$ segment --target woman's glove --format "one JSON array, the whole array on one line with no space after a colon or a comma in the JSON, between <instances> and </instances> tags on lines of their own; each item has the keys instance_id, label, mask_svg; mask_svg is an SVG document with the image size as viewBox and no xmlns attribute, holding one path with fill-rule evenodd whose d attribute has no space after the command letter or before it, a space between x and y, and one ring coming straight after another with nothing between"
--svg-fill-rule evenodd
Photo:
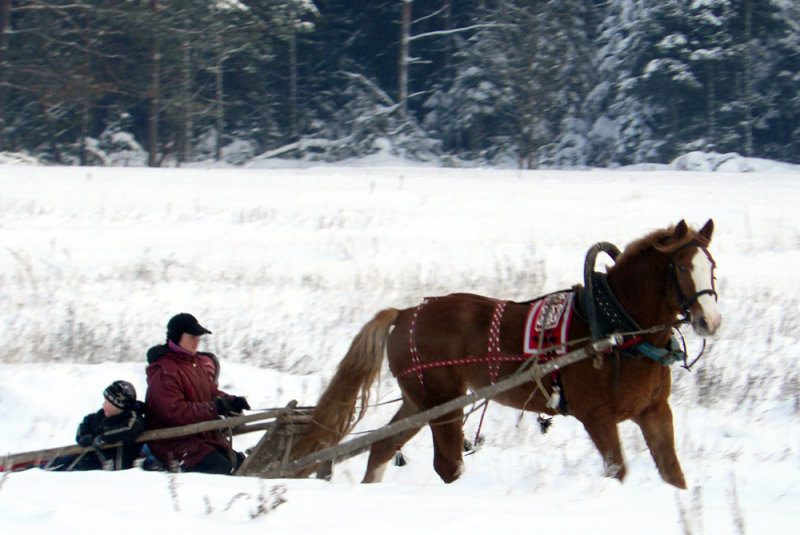
<instances>
[{"instance_id":1,"label":"woman's glove","mask_svg":"<svg viewBox=\"0 0 800 535\"><path fill-rule=\"evenodd\" d=\"M240 415L244 409L249 411L250 407L245 397L240 396L222 396L215 399L214 403L217 413L222 416Z\"/></svg>"},{"instance_id":2,"label":"woman's glove","mask_svg":"<svg viewBox=\"0 0 800 535\"><path fill-rule=\"evenodd\" d=\"M241 414L245 410L250 410L250 406L247 401L245 397L241 396L233 396L230 402L231 407L234 411Z\"/></svg>"}]
</instances>

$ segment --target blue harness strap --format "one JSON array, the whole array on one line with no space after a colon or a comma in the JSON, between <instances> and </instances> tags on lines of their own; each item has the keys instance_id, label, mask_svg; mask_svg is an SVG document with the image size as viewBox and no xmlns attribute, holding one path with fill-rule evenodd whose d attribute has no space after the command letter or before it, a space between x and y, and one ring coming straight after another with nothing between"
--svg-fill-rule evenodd
<instances>
[{"instance_id":1,"label":"blue harness strap","mask_svg":"<svg viewBox=\"0 0 800 535\"><path fill-rule=\"evenodd\" d=\"M642 356L659 362L664 366L669 366L686 358L686 354L682 350L678 342L674 336L670 336L668 348L660 348L646 342L640 342L631 347L637 353Z\"/></svg>"}]
</instances>

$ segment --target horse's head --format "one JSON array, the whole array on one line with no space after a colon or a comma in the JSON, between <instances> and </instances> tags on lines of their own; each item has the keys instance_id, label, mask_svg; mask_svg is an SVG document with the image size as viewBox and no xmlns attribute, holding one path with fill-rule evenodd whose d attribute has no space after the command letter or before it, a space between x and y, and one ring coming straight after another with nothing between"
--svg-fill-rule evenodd
<instances>
[{"instance_id":1,"label":"horse's head","mask_svg":"<svg viewBox=\"0 0 800 535\"><path fill-rule=\"evenodd\" d=\"M713 258L708 250L714 228L714 220L710 219L699 231L691 230L683 219L675 226L673 232L662 239L655 249L669 256L670 286L668 293L668 303L674 308L681 311L698 335L705 337L715 334L721 323L721 316L717 307L714 270L716 266Z\"/></svg>"}]
</instances>

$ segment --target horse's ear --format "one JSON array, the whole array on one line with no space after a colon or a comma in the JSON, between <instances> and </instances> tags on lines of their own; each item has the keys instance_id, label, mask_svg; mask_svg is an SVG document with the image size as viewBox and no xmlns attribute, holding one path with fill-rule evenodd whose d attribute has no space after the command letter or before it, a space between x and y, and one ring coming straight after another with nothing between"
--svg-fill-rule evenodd
<instances>
[{"instance_id":1,"label":"horse's ear","mask_svg":"<svg viewBox=\"0 0 800 535\"><path fill-rule=\"evenodd\" d=\"M709 219L699 232L699 234L703 236L710 242L714 229L714 223L713 219Z\"/></svg>"},{"instance_id":2,"label":"horse's ear","mask_svg":"<svg viewBox=\"0 0 800 535\"><path fill-rule=\"evenodd\" d=\"M683 239L687 235L688 231L688 226L683 218L676 226L674 232L674 238L679 241Z\"/></svg>"}]
</instances>

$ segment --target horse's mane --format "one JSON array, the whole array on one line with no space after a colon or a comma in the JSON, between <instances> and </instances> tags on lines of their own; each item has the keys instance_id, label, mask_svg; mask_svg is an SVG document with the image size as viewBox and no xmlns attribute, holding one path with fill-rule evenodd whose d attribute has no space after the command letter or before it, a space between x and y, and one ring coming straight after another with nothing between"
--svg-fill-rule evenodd
<instances>
[{"instance_id":1,"label":"horse's mane","mask_svg":"<svg viewBox=\"0 0 800 535\"><path fill-rule=\"evenodd\" d=\"M694 229L689 228L684 236L679 239L674 239L676 226L672 225L666 228L656 230L640 238L633 241L626 246L617 260L617 263L638 256L648 249L652 248L659 252L668 254L673 252L688 243L693 242L697 242L700 246L707 247L709 244L709 240Z\"/></svg>"}]
</instances>

